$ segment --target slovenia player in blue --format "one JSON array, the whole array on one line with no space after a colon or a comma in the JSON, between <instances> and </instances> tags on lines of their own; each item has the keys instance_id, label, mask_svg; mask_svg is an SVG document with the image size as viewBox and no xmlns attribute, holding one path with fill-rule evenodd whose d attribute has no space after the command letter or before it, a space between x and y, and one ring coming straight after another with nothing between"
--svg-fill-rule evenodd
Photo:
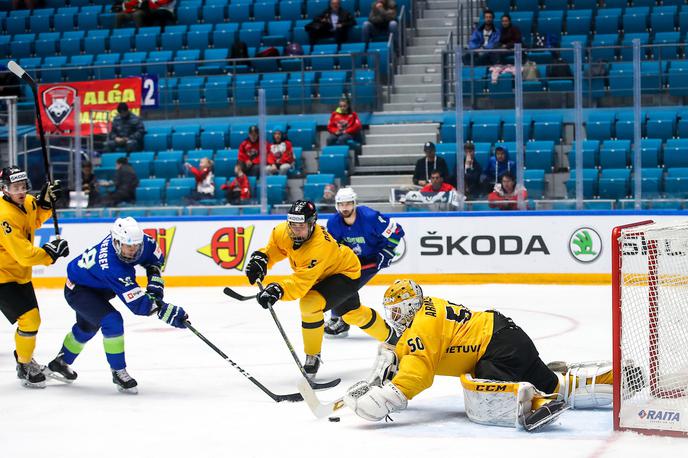
<instances>
[{"instance_id":1,"label":"slovenia player in blue","mask_svg":"<svg viewBox=\"0 0 688 458\"><path fill-rule=\"evenodd\" d=\"M395 255L395 249L405 234L402 227L393 220L375 210L363 205L357 206L356 201L357 196L352 187L340 188L335 197L335 202L337 213L330 218L327 223L327 231L339 242L351 248L359 258L361 265L361 275L358 285L359 289L363 286L382 269L390 266ZM349 325L332 311L331 317L325 326L325 333L330 336L345 337L348 333Z\"/></svg>"},{"instance_id":2,"label":"slovenia player in blue","mask_svg":"<svg viewBox=\"0 0 688 458\"><path fill-rule=\"evenodd\" d=\"M117 218L110 231L110 235L69 263L67 270L67 278L64 294L68 303L76 312L76 322L65 338L59 354L48 366L50 377L71 383L78 376L70 367L85 345L101 329L107 360L111 368L113 381L121 392L137 394L137 382L126 371L124 348L124 332L122 315L108 302L117 295L135 315L151 315L156 313L160 319L175 327L184 328L188 317L183 309L163 302L164 283L161 277L161 268L164 258L155 241L144 233L133 218ZM135 265L145 267L148 280L147 286L144 290L136 283Z\"/></svg>"}]
</instances>

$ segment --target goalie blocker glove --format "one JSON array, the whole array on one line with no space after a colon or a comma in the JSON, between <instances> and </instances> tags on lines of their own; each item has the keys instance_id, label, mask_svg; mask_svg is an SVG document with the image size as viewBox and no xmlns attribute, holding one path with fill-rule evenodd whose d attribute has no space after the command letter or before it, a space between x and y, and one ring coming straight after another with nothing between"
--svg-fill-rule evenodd
<instances>
[{"instance_id":1,"label":"goalie blocker glove","mask_svg":"<svg viewBox=\"0 0 688 458\"><path fill-rule=\"evenodd\" d=\"M258 280L262 281L267 273L268 258L266 254L262 252L258 251L254 251L251 256L245 270L246 275L250 284L252 285Z\"/></svg>"},{"instance_id":2,"label":"goalie blocker glove","mask_svg":"<svg viewBox=\"0 0 688 458\"><path fill-rule=\"evenodd\" d=\"M46 182L43 186L37 200L38 205L42 208L46 210L51 210L53 203L55 203L63 196L63 191L60 180L57 180L51 183Z\"/></svg>"},{"instance_id":3,"label":"goalie blocker glove","mask_svg":"<svg viewBox=\"0 0 688 458\"><path fill-rule=\"evenodd\" d=\"M172 326L179 328L185 328L185 322L188 318L188 316L182 307L180 307L169 304L162 302L158 302L159 308L157 312L159 319Z\"/></svg>"},{"instance_id":4,"label":"goalie blocker glove","mask_svg":"<svg viewBox=\"0 0 688 458\"><path fill-rule=\"evenodd\" d=\"M281 299L284 293L283 288L277 283L270 283L261 291L257 294L256 298L259 304L265 309L267 309L275 304L279 300Z\"/></svg>"},{"instance_id":5,"label":"goalie blocker glove","mask_svg":"<svg viewBox=\"0 0 688 458\"><path fill-rule=\"evenodd\" d=\"M146 288L146 292L153 297L158 300L162 300L164 296L164 281L161 275L161 271L159 265L152 265L147 267L146 266L146 271L148 279L148 283Z\"/></svg>"},{"instance_id":6,"label":"goalie blocker glove","mask_svg":"<svg viewBox=\"0 0 688 458\"><path fill-rule=\"evenodd\" d=\"M69 251L68 242L63 239L55 239L43 245L42 248L51 257L53 264L61 257L66 257L69 255Z\"/></svg>"}]
</instances>

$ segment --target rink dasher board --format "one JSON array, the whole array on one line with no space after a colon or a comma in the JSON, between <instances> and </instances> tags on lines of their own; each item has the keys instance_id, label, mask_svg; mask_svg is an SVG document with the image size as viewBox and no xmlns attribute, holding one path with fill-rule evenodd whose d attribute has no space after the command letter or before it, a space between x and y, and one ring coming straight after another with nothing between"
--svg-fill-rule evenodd
<instances>
[{"instance_id":1,"label":"rink dasher board","mask_svg":"<svg viewBox=\"0 0 688 458\"><path fill-rule=\"evenodd\" d=\"M605 284L610 282L611 260L611 231L615 226L650 218L658 222L686 221L686 214L680 211L646 212L569 212L406 213L390 214L404 229L406 235L399 247L393 265L376 276L373 283L383 284L403 276L434 283L535 283ZM188 217L140 218L139 222L146 232L156 238L166 258L164 273L168 286L201 286L246 285L243 269L250 254L265 245L274 226L285 219L284 215L256 216L246 217ZM85 250L99 242L108 232L113 219L60 220L61 236L70 242L70 260L80 256ZM67 262L59 261L55 265L34 267L34 284L38 287L63 287ZM40 246L55 237L49 220L36 234L35 245ZM290 274L288 262L283 261L274 266L267 280ZM323 215L317 222L325 227L328 215Z\"/></svg>"}]
</instances>

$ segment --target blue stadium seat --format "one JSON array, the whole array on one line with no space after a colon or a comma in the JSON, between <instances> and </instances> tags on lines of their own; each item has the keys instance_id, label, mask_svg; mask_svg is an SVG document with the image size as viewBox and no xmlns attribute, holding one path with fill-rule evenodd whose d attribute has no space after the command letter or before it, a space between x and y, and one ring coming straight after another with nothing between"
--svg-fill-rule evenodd
<instances>
[{"instance_id":1,"label":"blue stadium seat","mask_svg":"<svg viewBox=\"0 0 688 458\"><path fill-rule=\"evenodd\" d=\"M228 131L226 126L206 126L200 136L200 147L204 149L217 150L221 150L227 148L227 135Z\"/></svg>"},{"instance_id":2,"label":"blue stadium seat","mask_svg":"<svg viewBox=\"0 0 688 458\"><path fill-rule=\"evenodd\" d=\"M169 62L172 61L172 57L173 53L170 51L152 51L148 53L148 58L146 62L146 70L148 73L157 75L160 78L165 78L169 71Z\"/></svg>"},{"instance_id":3,"label":"blue stadium seat","mask_svg":"<svg viewBox=\"0 0 688 458\"><path fill-rule=\"evenodd\" d=\"M665 143L663 151L663 164L665 168L688 167L688 139L681 138L683 139L670 139Z\"/></svg>"},{"instance_id":4,"label":"blue stadium seat","mask_svg":"<svg viewBox=\"0 0 688 458\"><path fill-rule=\"evenodd\" d=\"M211 35L214 24L206 23L204 24L199 24L191 25L186 37L187 46L191 49L207 49L210 45Z\"/></svg>"},{"instance_id":5,"label":"blue stadium seat","mask_svg":"<svg viewBox=\"0 0 688 458\"><path fill-rule=\"evenodd\" d=\"M199 65L198 70L199 75L206 75L221 74L225 73L227 66L227 59L229 59L229 49L225 48L210 48L204 50L204 55L203 60L206 61Z\"/></svg>"},{"instance_id":6,"label":"blue stadium seat","mask_svg":"<svg viewBox=\"0 0 688 458\"><path fill-rule=\"evenodd\" d=\"M668 73L669 94L673 96L683 96L688 95L688 61L671 61Z\"/></svg>"},{"instance_id":7,"label":"blue stadium seat","mask_svg":"<svg viewBox=\"0 0 688 458\"><path fill-rule=\"evenodd\" d=\"M540 12L538 16L537 31L544 34L547 33L558 35L560 35L563 29L564 14L564 10L545 10Z\"/></svg>"},{"instance_id":8,"label":"blue stadium seat","mask_svg":"<svg viewBox=\"0 0 688 458\"><path fill-rule=\"evenodd\" d=\"M568 12L566 19L566 30L568 35L581 35L585 36L589 35L592 29L592 10L585 10L582 9L578 10L572 10Z\"/></svg>"},{"instance_id":9,"label":"blue stadium seat","mask_svg":"<svg viewBox=\"0 0 688 458\"><path fill-rule=\"evenodd\" d=\"M130 52L124 54L120 63L121 63L120 72L122 77L133 76L140 76L143 72L143 64L146 58L147 54L146 52Z\"/></svg>"},{"instance_id":10,"label":"blue stadium seat","mask_svg":"<svg viewBox=\"0 0 688 458\"><path fill-rule=\"evenodd\" d=\"M633 6L626 9L622 18L622 27L625 34L630 33L639 33L647 31L650 8L641 6Z\"/></svg>"},{"instance_id":11,"label":"blue stadium seat","mask_svg":"<svg viewBox=\"0 0 688 458\"><path fill-rule=\"evenodd\" d=\"M320 102L326 104L336 104L341 97L341 96L345 91L345 85L347 74L345 71L327 71L322 73L319 82L319 86Z\"/></svg>"},{"instance_id":12,"label":"blue stadium seat","mask_svg":"<svg viewBox=\"0 0 688 458\"><path fill-rule=\"evenodd\" d=\"M204 23L209 24L220 23L224 22L227 17L227 11L226 4L206 4L202 8L201 12L201 16Z\"/></svg>"},{"instance_id":13,"label":"blue stadium seat","mask_svg":"<svg viewBox=\"0 0 688 458\"><path fill-rule=\"evenodd\" d=\"M351 57L344 58L342 57L339 58L339 65L340 69L352 69L352 64L357 68L362 68L365 62L365 56L362 55L365 51L365 43L345 43L341 45L339 53L351 55ZM352 54L360 54L360 55L356 56Z\"/></svg>"},{"instance_id":14,"label":"blue stadium seat","mask_svg":"<svg viewBox=\"0 0 688 458\"><path fill-rule=\"evenodd\" d=\"M312 57L310 60L310 65L314 71L323 71L332 70L335 66L335 57L332 56L338 53L337 52L338 45L334 44L315 44L311 51L311 56L323 56L321 57ZM329 55L331 56L324 56Z\"/></svg>"},{"instance_id":15,"label":"blue stadium seat","mask_svg":"<svg viewBox=\"0 0 688 458\"><path fill-rule=\"evenodd\" d=\"M292 20L296 21L301 19L302 11L302 2L297 0L281 0L279 3L279 15L282 20Z\"/></svg>"},{"instance_id":16,"label":"blue stadium seat","mask_svg":"<svg viewBox=\"0 0 688 458\"><path fill-rule=\"evenodd\" d=\"M370 110L374 109L378 89L374 71L370 70L357 70L352 74L351 91L352 102L355 106L366 107Z\"/></svg>"},{"instance_id":17,"label":"blue stadium seat","mask_svg":"<svg viewBox=\"0 0 688 458\"><path fill-rule=\"evenodd\" d=\"M597 195L598 181L598 176L599 174L597 169L586 169L583 169L582 182L583 180L583 197L586 199L591 199ZM567 195L570 198L575 198L576 194L576 171L575 169L570 172L570 178L566 181Z\"/></svg>"},{"instance_id":18,"label":"blue stadium seat","mask_svg":"<svg viewBox=\"0 0 688 458\"><path fill-rule=\"evenodd\" d=\"M184 47L184 42L186 35L186 26L168 26L162 34L160 38L161 49L173 51L178 51ZM171 28L176 27L173 29Z\"/></svg>"},{"instance_id":19,"label":"blue stadium seat","mask_svg":"<svg viewBox=\"0 0 688 458\"><path fill-rule=\"evenodd\" d=\"M82 42L85 35L85 31L71 31L67 32L63 32L62 37L59 42L60 51L62 55L68 56L80 54L82 50Z\"/></svg>"},{"instance_id":20,"label":"blue stadium seat","mask_svg":"<svg viewBox=\"0 0 688 458\"><path fill-rule=\"evenodd\" d=\"M46 57L54 56L57 52L57 46L59 42L60 38L60 32L43 32L39 34L39 35L34 45L35 47L35 53L37 56Z\"/></svg>"},{"instance_id":21,"label":"blue stadium seat","mask_svg":"<svg viewBox=\"0 0 688 458\"><path fill-rule=\"evenodd\" d=\"M267 192L267 200L269 205L279 204L284 203L286 197L287 183L287 175L270 175L265 177L266 178Z\"/></svg>"},{"instance_id":22,"label":"blue stadium seat","mask_svg":"<svg viewBox=\"0 0 688 458\"><path fill-rule=\"evenodd\" d=\"M629 194L629 185L630 171L627 169L603 169L600 174L598 183L599 189L598 194L601 199L621 199L626 198Z\"/></svg>"},{"instance_id":23,"label":"blue stadium seat","mask_svg":"<svg viewBox=\"0 0 688 458\"><path fill-rule=\"evenodd\" d=\"M9 35L13 35L22 34L26 32L27 26L27 16L13 16L11 15L5 19L5 29Z\"/></svg>"},{"instance_id":24,"label":"blue stadium seat","mask_svg":"<svg viewBox=\"0 0 688 458\"><path fill-rule=\"evenodd\" d=\"M501 123L502 123L501 116L497 115L476 115L473 117L472 130L472 136L471 138L473 142L484 142L495 143L500 139Z\"/></svg>"},{"instance_id":25,"label":"blue stadium seat","mask_svg":"<svg viewBox=\"0 0 688 458\"><path fill-rule=\"evenodd\" d=\"M159 206L163 202L165 182L165 179L139 179L139 185L136 190L136 206Z\"/></svg>"},{"instance_id":26,"label":"blue stadium seat","mask_svg":"<svg viewBox=\"0 0 688 458\"><path fill-rule=\"evenodd\" d=\"M217 207L213 207L209 208L208 214L211 216L238 216L240 213L240 207L224 206L219 206ZM244 209L244 214L245 214L248 209Z\"/></svg>"},{"instance_id":27,"label":"blue stadium seat","mask_svg":"<svg viewBox=\"0 0 688 458\"><path fill-rule=\"evenodd\" d=\"M562 135L563 119L563 115L545 114L537 114L534 116L533 131L532 139L537 140L550 140L554 142L560 142Z\"/></svg>"},{"instance_id":28,"label":"blue stadium seat","mask_svg":"<svg viewBox=\"0 0 688 458\"><path fill-rule=\"evenodd\" d=\"M612 64L609 76L610 95L621 96L632 96L633 78L633 66L632 62L620 62ZM662 74L656 62L641 62L641 89L644 94L658 93L661 88Z\"/></svg>"},{"instance_id":29,"label":"blue stadium seat","mask_svg":"<svg viewBox=\"0 0 688 458\"><path fill-rule=\"evenodd\" d=\"M94 56L89 54L85 54L81 55L71 55L68 67L64 73L66 81L85 81L89 79L91 75L91 69L89 68L93 63Z\"/></svg>"},{"instance_id":30,"label":"blue stadium seat","mask_svg":"<svg viewBox=\"0 0 688 458\"><path fill-rule=\"evenodd\" d=\"M34 33L38 33L49 32L51 29L51 15L36 15L35 13L41 10L35 10L34 14L29 17L29 29Z\"/></svg>"},{"instance_id":31,"label":"blue stadium seat","mask_svg":"<svg viewBox=\"0 0 688 458\"><path fill-rule=\"evenodd\" d=\"M269 107L277 107L281 108L283 106L285 89L288 73L274 73L272 74L265 74L262 79L261 83L261 87L265 92L266 105Z\"/></svg>"},{"instance_id":32,"label":"blue stadium seat","mask_svg":"<svg viewBox=\"0 0 688 458\"><path fill-rule=\"evenodd\" d=\"M185 4L183 1L177 8L176 15L178 24L190 25L198 23L200 17L200 13L201 9L199 5L189 4Z\"/></svg>"},{"instance_id":33,"label":"blue stadium seat","mask_svg":"<svg viewBox=\"0 0 688 458\"><path fill-rule=\"evenodd\" d=\"M680 32L676 31L669 31L665 32L656 32L653 42L654 45L662 45L653 47L653 54L656 59L658 57L665 60L669 60L678 59L679 55L679 47L677 44L681 42L680 36Z\"/></svg>"},{"instance_id":34,"label":"blue stadium seat","mask_svg":"<svg viewBox=\"0 0 688 458\"><path fill-rule=\"evenodd\" d=\"M199 110L200 106L202 89L206 79L202 77L195 77L184 77L180 78L177 89L179 109L184 109Z\"/></svg>"},{"instance_id":35,"label":"blue stadium seat","mask_svg":"<svg viewBox=\"0 0 688 458\"><path fill-rule=\"evenodd\" d=\"M652 167L658 167L661 158L660 153L662 146L662 140L658 138L646 138L641 140L641 168ZM631 150L631 165L635 166L633 159L634 152Z\"/></svg>"},{"instance_id":36,"label":"blue stadium seat","mask_svg":"<svg viewBox=\"0 0 688 458\"><path fill-rule=\"evenodd\" d=\"M310 0L306 2L306 18L312 19L316 16L320 14L329 7L329 3L327 0Z\"/></svg>"},{"instance_id":37,"label":"blue stadium seat","mask_svg":"<svg viewBox=\"0 0 688 458\"><path fill-rule=\"evenodd\" d=\"M586 78L583 85L584 97L600 98L606 95L606 83L607 77L594 77L590 78ZM583 64L583 71L584 75L589 75L591 64ZM608 71L609 65L605 62L599 61L594 64L597 65L604 65Z\"/></svg>"},{"instance_id":38,"label":"blue stadium seat","mask_svg":"<svg viewBox=\"0 0 688 458\"><path fill-rule=\"evenodd\" d=\"M114 53L112 54L100 54L96 56L94 63L94 75L95 79L115 79L119 70L118 65L120 61L120 53Z\"/></svg>"},{"instance_id":39,"label":"blue stadium seat","mask_svg":"<svg viewBox=\"0 0 688 458\"><path fill-rule=\"evenodd\" d=\"M669 168L666 172L664 179L664 190L666 198L684 198L688 197L688 168L684 167L677 167L673 168Z\"/></svg>"},{"instance_id":40,"label":"blue stadium seat","mask_svg":"<svg viewBox=\"0 0 688 458\"><path fill-rule=\"evenodd\" d=\"M194 161L196 166L200 160L204 158L213 159L214 153L213 149L198 149L194 150L187 151L186 156L186 162L190 162Z\"/></svg>"},{"instance_id":41,"label":"blue stadium seat","mask_svg":"<svg viewBox=\"0 0 688 458\"><path fill-rule=\"evenodd\" d=\"M514 3L518 11L535 11L539 10L540 6L540 0L519 0Z\"/></svg>"},{"instance_id":42,"label":"blue stadium seat","mask_svg":"<svg viewBox=\"0 0 688 458\"><path fill-rule=\"evenodd\" d=\"M545 170L532 169L524 170L524 185L527 191L529 199L543 199L545 191Z\"/></svg>"},{"instance_id":43,"label":"blue stadium seat","mask_svg":"<svg viewBox=\"0 0 688 458\"><path fill-rule=\"evenodd\" d=\"M506 142L511 142L516 140L516 132L515 115L511 113L504 116L503 120L504 122L502 134L502 140ZM532 115L528 114L524 114L522 117L523 132L522 133L524 143L531 138Z\"/></svg>"},{"instance_id":44,"label":"blue stadium seat","mask_svg":"<svg viewBox=\"0 0 688 458\"><path fill-rule=\"evenodd\" d=\"M348 158L348 154L331 154L321 153L319 160L319 173L333 174L338 178L345 180L348 173L348 165L347 167Z\"/></svg>"},{"instance_id":45,"label":"blue stadium seat","mask_svg":"<svg viewBox=\"0 0 688 458\"><path fill-rule=\"evenodd\" d=\"M40 57L26 57L19 59L19 64L25 69L30 71L41 68L40 67L43 59Z\"/></svg>"},{"instance_id":46,"label":"blue stadium seat","mask_svg":"<svg viewBox=\"0 0 688 458\"><path fill-rule=\"evenodd\" d=\"M303 148L305 150L311 150L315 147L316 139L316 121L289 121L288 137L294 146Z\"/></svg>"},{"instance_id":47,"label":"blue stadium seat","mask_svg":"<svg viewBox=\"0 0 688 458\"><path fill-rule=\"evenodd\" d=\"M90 30L98 28L98 21L100 13L101 12L83 10L78 14L77 19L77 26L79 30Z\"/></svg>"},{"instance_id":48,"label":"blue stadium seat","mask_svg":"<svg viewBox=\"0 0 688 458\"><path fill-rule=\"evenodd\" d=\"M521 31L524 36L532 34L533 29L534 15L534 11L516 11L511 14L512 23L518 27Z\"/></svg>"},{"instance_id":49,"label":"blue stadium seat","mask_svg":"<svg viewBox=\"0 0 688 458\"><path fill-rule=\"evenodd\" d=\"M276 20L267 22L267 33L262 38L263 46L285 46L291 40L292 21L288 20L276 21Z\"/></svg>"},{"instance_id":50,"label":"blue stadium seat","mask_svg":"<svg viewBox=\"0 0 688 458\"><path fill-rule=\"evenodd\" d=\"M308 19L302 19L300 20L295 20L293 29L292 30L292 41L299 43L309 43L309 38L308 34L305 29L306 25L312 21ZM305 52L305 46L304 48L304 54Z\"/></svg>"},{"instance_id":51,"label":"blue stadium seat","mask_svg":"<svg viewBox=\"0 0 688 458\"><path fill-rule=\"evenodd\" d=\"M631 140L606 140L602 145L600 149L599 160L599 164L602 169L613 168L611 169L618 168L616 169L627 167L628 163L628 159L630 152Z\"/></svg>"},{"instance_id":52,"label":"blue stadium seat","mask_svg":"<svg viewBox=\"0 0 688 458\"><path fill-rule=\"evenodd\" d=\"M509 11L511 8L511 0L487 0L486 2L487 8L493 11Z\"/></svg>"},{"instance_id":53,"label":"blue stadium seat","mask_svg":"<svg viewBox=\"0 0 688 458\"><path fill-rule=\"evenodd\" d=\"M182 150L186 151L195 149L198 145L197 146L198 140L196 132L174 132L172 135L172 150Z\"/></svg>"},{"instance_id":54,"label":"blue stadium seat","mask_svg":"<svg viewBox=\"0 0 688 458\"><path fill-rule=\"evenodd\" d=\"M389 64L388 60L390 51L387 42L371 42L368 46L368 53L377 53L379 57L377 61L379 64L379 73L385 78L390 72ZM368 67L371 69L376 70L375 64L376 60L372 54L368 58Z\"/></svg>"},{"instance_id":55,"label":"blue stadium seat","mask_svg":"<svg viewBox=\"0 0 688 458\"><path fill-rule=\"evenodd\" d=\"M131 153L129 157L129 163L134 169L140 181L148 178L151 174L153 158L155 153L149 151L141 152ZM164 186L164 179L163 184Z\"/></svg>"},{"instance_id":56,"label":"blue stadium seat","mask_svg":"<svg viewBox=\"0 0 688 458\"><path fill-rule=\"evenodd\" d=\"M102 54L106 52L107 46L107 37L99 34L90 34L83 39L83 48L85 53L92 54Z\"/></svg>"},{"instance_id":57,"label":"blue stadium seat","mask_svg":"<svg viewBox=\"0 0 688 458\"><path fill-rule=\"evenodd\" d=\"M181 173L182 159L183 155L182 151L163 151L158 153L157 157L153 162L153 174L158 178L165 178L167 179L177 177Z\"/></svg>"},{"instance_id":58,"label":"blue stadium seat","mask_svg":"<svg viewBox=\"0 0 688 458\"><path fill-rule=\"evenodd\" d=\"M590 115L586 125L587 138L593 140L599 140L604 141L614 137L613 126L614 128L616 113L609 111L593 111Z\"/></svg>"},{"instance_id":59,"label":"blue stadium seat","mask_svg":"<svg viewBox=\"0 0 688 458\"><path fill-rule=\"evenodd\" d=\"M238 158L238 150L224 150L216 153L214 170L217 177L225 177L234 176L234 168L237 162Z\"/></svg>"},{"instance_id":60,"label":"blue stadium seat","mask_svg":"<svg viewBox=\"0 0 688 458\"><path fill-rule=\"evenodd\" d=\"M214 47L219 48L226 48L230 49L234 42L235 42L238 30L239 24L234 22L228 23L217 24L212 34Z\"/></svg>"},{"instance_id":61,"label":"blue stadium seat","mask_svg":"<svg viewBox=\"0 0 688 458\"><path fill-rule=\"evenodd\" d=\"M277 7L277 0L260 0L255 2L253 8L253 16L256 21L275 21L277 14L276 15Z\"/></svg>"},{"instance_id":62,"label":"blue stadium seat","mask_svg":"<svg viewBox=\"0 0 688 458\"><path fill-rule=\"evenodd\" d=\"M252 65L255 72L264 73L278 72L280 59L276 57L264 57L253 61ZM280 55L283 53L283 48L280 46L275 47ZM258 53L264 50L262 47L256 49L257 54ZM285 78L286 80L286 73Z\"/></svg>"},{"instance_id":63,"label":"blue stadium seat","mask_svg":"<svg viewBox=\"0 0 688 458\"><path fill-rule=\"evenodd\" d=\"M123 53L132 51L132 47L134 43L134 37L137 29L133 28L114 29L109 39L109 50L114 53Z\"/></svg>"},{"instance_id":64,"label":"blue stadium seat","mask_svg":"<svg viewBox=\"0 0 688 458\"><path fill-rule=\"evenodd\" d=\"M677 121L675 112L671 111L649 111L646 128L646 135L650 138L658 138L664 140L674 137Z\"/></svg>"},{"instance_id":65,"label":"blue stadium seat","mask_svg":"<svg viewBox=\"0 0 688 458\"><path fill-rule=\"evenodd\" d=\"M677 23L676 18L677 20L678 6L676 5L664 5L662 6L655 6L652 11L650 17L650 27L655 33L668 32L674 32Z\"/></svg>"},{"instance_id":66,"label":"blue stadium seat","mask_svg":"<svg viewBox=\"0 0 688 458\"><path fill-rule=\"evenodd\" d=\"M262 36L265 30L265 23L262 21L257 21L255 22L245 22L241 24L240 31L241 40L245 42L249 48L256 47L260 46Z\"/></svg>"},{"instance_id":67,"label":"blue stadium seat","mask_svg":"<svg viewBox=\"0 0 688 458\"><path fill-rule=\"evenodd\" d=\"M13 40L10 43L10 52L11 56L15 59L25 57L30 57L34 52L34 48L35 34L31 33L29 34L21 34L15 35Z\"/></svg>"},{"instance_id":68,"label":"blue stadium seat","mask_svg":"<svg viewBox=\"0 0 688 458\"><path fill-rule=\"evenodd\" d=\"M243 141L247 138L249 129L252 124L250 123L238 123L232 125L230 131L229 140L229 144L231 148L238 148L242 141Z\"/></svg>"},{"instance_id":69,"label":"blue stadium seat","mask_svg":"<svg viewBox=\"0 0 688 458\"><path fill-rule=\"evenodd\" d=\"M622 39L621 44L623 47L620 51L621 60L630 61L633 59L633 40L637 39L640 41L640 45L643 46L647 45L650 41L650 37L649 33L645 32L637 32L635 33L628 33L624 34L624 38ZM641 59L645 59L647 54L648 48L644 47L641 47Z\"/></svg>"},{"instance_id":70,"label":"blue stadium seat","mask_svg":"<svg viewBox=\"0 0 688 458\"><path fill-rule=\"evenodd\" d=\"M169 145L170 133L166 132L150 132L150 128L149 130L144 136L144 149L150 151L163 151L168 149Z\"/></svg>"},{"instance_id":71,"label":"blue stadium seat","mask_svg":"<svg viewBox=\"0 0 688 458\"><path fill-rule=\"evenodd\" d=\"M660 168L642 168L641 173L641 179L642 199L650 198L653 199L660 198L663 193L664 185L663 187L664 169ZM630 180L630 195L635 197L635 182L633 174Z\"/></svg>"},{"instance_id":72,"label":"blue stadium seat","mask_svg":"<svg viewBox=\"0 0 688 458\"><path fill-rule=\"evenodd\" d=\"M315 90L314 86L316 74L315 72L296 72L291 73L287 84L287 103L290 105L302 105L306 108L310 108Z\"/></svg>"},{"instance_id":73,"label":"blue stadium seat","mask_svg":"<svg viewBox=\"0 0 688 458\"><path fill-rule=\"evenodd\" d=\"M52 56L50 57L46 57L41 68L41 81L44 83L53 83L62 81L63 75L62 68L67 65L67 56Z\"/></svg>"},{"instance_id":74,"label":"blue stadium seat","mask_svg":"<svg viewBox=\"0 0 688 458\"><path fill-rule=\"evenodd\" d=\"M234 89L233 87L235 105L240 106L251 106L255 104L256 100L256 92L258 83L260 76L259 74L241 74L235 76L234 81Z\"/></svg>"},{"instance_id":75,"label":"blue stadium seat","mask_svg":"<svg viewBox=\"0 0 688 458\"><path fill-rule=\"evenodd\" d=\"M597 140L584 140L582 145L583 163L582 165L584 169L591 169L597 167L599 164L598 155L599 157L600 142ZM576 147L574 142L571 149L568 154L568 157L570 170L574 170L576 167Z\"/></svg>"},{"instance_id":76,"label":"blue stadium seat","mask_svg":"<svg viewBox=\"0 0 688 458\"><path fill-rule=\"evenodd\" d=\"M183 50L178 50L176 53L173 65L173 73L177 76L190 76L195 75L198 61L200 60L200 50L194 49L187 49Z\"/></svg>"},{"instance_id":77,"label":"blue stadium seat","mask_svg":"<svg viewBox=\"0 0 688 458\"><path fill-rule=\"evenodd\" d=\"M232 21L233 22L242 23L248 22L250 17L250 3L235 2L230 2L228 9L228 14Z\"/></svg>"},{"instance_id":78,"label":"blue stadium seat","mask_svg":"<svg viewBox=\"0 0 688 458\"><path fill-rule=\"evenodd\" d=\"M192 178L172 178L169 182L166 191L166 201L167 205L183 205L188 203L188 199L195 186L195 180Z\"/></svg>"},{"instance_id":79,"label":"blue stadium seat","mask_svg":"<svg viewBox=\"0 0 688 458\"><path fill-rule=\"evenodd\" d=\"M575 9L579 9L596 10L598 5L598 0L572 0L571 4L571 8Z\"/></svg>"},{"instance_id":80,"label":"blue stadium seat","mask_svg":"<svg viewBox=\"0 0 688 458\"><path fill-rule=\"evenodd\" d=\"M534 140L526 143L525 148L525 167L529 169L541 169L548 173L552 172L554 157L554 142L547 140Z\"/></svg>"},{"instance_id":81,"label":"blue stadium seat","mask_svg":"<svg viewBox=\"0 0 688 458\"><path fill-rule=\"evenodd\" d=\"M600 48L602 47L617 46L619 41L619 36L616 30L614 32L602 33L598 31L598 32L593 39L591 45L593 48L591 51L591 57L592 61L596 61L600 60L611 61L615 60L616 50L615 48ZM610 19L604 23L612 23L614 19Z\"/></svg>"},{"instance_id":82,"label":"blue stadium seat","mask_svg":"<svg viewBox=\"0 0 688 458\"><path fill-rule=\"evenodd\" d=\"M229 103L230 87L232 83L232 78L230 74L226 76L212 76L207 78L204 94L206 108L211 109L226 109Z\"/></svg>"},{"instance_id":83,"label":"blue stadium seat","mask_svg":"<svg viewBox=\"0 0 688 458\"><path fill-rule=\"evenodd\" d=\"M634 134L635 122L634 113L629 110L619 111L617 121L615 127L615 137L619 139L634 140ZM641 114L641 137L644 133L642 130L645 124L645 119L646 115L643 111Z\"/></svg>"}]
</instances>

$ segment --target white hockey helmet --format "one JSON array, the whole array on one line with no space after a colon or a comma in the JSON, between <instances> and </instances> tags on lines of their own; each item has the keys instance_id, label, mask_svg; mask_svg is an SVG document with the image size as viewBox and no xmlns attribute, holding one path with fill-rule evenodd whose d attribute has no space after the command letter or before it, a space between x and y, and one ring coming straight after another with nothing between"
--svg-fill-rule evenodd
<instances>
[{"instance_id":1,"label":"white hockey helmet","mask_svg":"<svg viewBox=\"0 0 688 458\"><path fill-rule=\"evenodd\" d=\"M343 187L338 190L335 196L335 204L337 208L337 211L339 211L338 205L341 203L353 202L354 208L356 205L357 196L353 188L349 187Z\"/></svg>"},{"instance_id":2,"label":"white hockey helmet","mask_svg":"<svg viewBox=\"0 0 688 458\"><path fill-rule=\"evenodd\" d=\"M144 234L142 230L135 219L131 217L117 218L110 230L112 244L119 258L123 261L129 263L135 263L139 258L143 251ZM135 250L127 249L127 253L123 252L122 248L123 244L129 247L136 247Z\"/></svg>"},{"instance_id":3,"label":"white hockey helmet","mask_svg":"<svg viewBox=\"0 0 688 458\"><path fill-rule=\"evenodd\" d=\"M386 290L383 300L386 321L395 331L397 335L401 336L406 329L411 325L417 311L421 308L423 301L423 291L413 280L397 280Z\"/></svg>"}]
</instances>

